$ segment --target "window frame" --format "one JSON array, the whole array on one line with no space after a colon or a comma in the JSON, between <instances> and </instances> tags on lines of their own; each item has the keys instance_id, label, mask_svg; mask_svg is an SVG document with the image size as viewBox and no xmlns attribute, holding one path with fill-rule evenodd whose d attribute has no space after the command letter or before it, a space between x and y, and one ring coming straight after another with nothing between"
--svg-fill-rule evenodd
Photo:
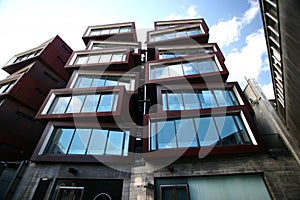
<instances>
[{"instance_id":1,"label":"window frame","mask_svg":"<svg viewBox=\"0 0 300 200\"><path fill-rule=\"evenodd\" d=\"M70 119L84 117L97 117L110 118L120 116L123 112L126 107L121 105L128 102L127 92L123 86L106 86L108 87L92 88L76 88L52 89L48 94L45 100L36 115L35 119ZM64 113L52 114L48 113L48 112L57 96L69 96L71 97L75 95L81 95L96 94L98 93L114 93L118 95L118 99L115 111L100 112L94 111L96 112L90 112L68 113Z\"/></svg>"},{"instance_id":2,"label":"window frame","mask_svg":"<svg viewBox=\"0 0 300 200\"><path fill-rule=\"evenodd\" d=\"M187 56L183 58L179 57L162 60L157 61L157 60L147 62L146 64L145 77L145 81L148 85L148 83L171 82L169 83L177 82L181 80L187 80L191 82L204 82L204 79L207 80L210 78L216 77L220 77L220 75L224 82L227 80L229 73L224 63L224 60L221 55L220 52L210 52L212 53L204 54L200 54L189 56ZM217 67L217 71L215 71L204 73L191 74L180 76L169 76L169 75L165 77L157 79L156 76L154 79L151 77L153 73L151 72L153 72L152 68L156 67L167 66L174 64L172 63L176 64L189 63L197 61L205 60L207 59L212 59L214 60ZM168 67L165 69L169 70Z\"/></svg>"},{"instance_id":3,"label":"window frame","mask_svg":"<svg viewBox=\"0 0 300 200\"><path fill-rule=\"evenodd\" d=\"M50 121L46 126L40 139L32 155L31 160L35 162L60 162L67 163L71 162L88 163L97 163L101 162L106 163L132 163L134 160L134 156L132 153L134 150L134 144L136 137L136 133L135 124L131 123L122 123L118 124L107 122L98 122L100 123L92 122L83 122L77 121L79 122L63 121ZM125 130L129 131L128 152L126 156L121 155L93 154L46 154L44 153L50 143L49 143L53 137L53 132L56 127L60 127L74 129L74 128L91 129L99 129L100 126L104 129L117 130Z\"/></svg>"},{"instance_id":4,"label":"window frame","mask_svg":"<svg viewBox=\"0 0 300 200\"><path fill-rule=\"evenodd\" d=\"M174 190L176 190L178 188L184 188L186 192L187 196L186 199L189 200L190 200L189 189L188 184L174 184L170 185L161 185L159 186L160 190L160 200L163 200L163 189L167 188L171 188L172 190L172 199L177 200L181 200L176 197L178 196L174 196L175 194L174 195Z\"/></svg>"},{"instance_id":5,"label":"window frame","mask_svg":"<svg viewBox=\"0 0 300 200\"><path fill-rule=\"evenodd\" d=\"M57 194L55 198L55 200L59 200L61 196L63 191L66 190L76 190L80 191L80 196L79 200L82 200L84 191L84 187L74 186L59 186L57 189Z\"/></svg>"},{"instance_id":6,"label":"window frame","mask_svg":"<svg viewBox=\"0 0 300 200\"><path fill-rule=\"evenodd\" d=\"M157 158L170 157L175 156L198 156L200 149L206 151L205 149L209 150L209 155L222 154L237 154L241 153L262 152L266 152L266 149L258 133L258 131L254 121L252 118L251 114L245 106L239 106L241 107L228 108L226 113L224 113L224 110L217 109L213 110L203 110L200 115L200 117L208 117L212 115L217 116L231 115L238 114L243 123L243 125L247 132L249 138L252 142L252 144L248 144L226 145L224 146L220 145L216 145L212 147L207 146L180 148L162 149L154 150L150 150L150 144L151 137L149 137L150 133L150 120L159 120L165 118L165 114L159 113L153 113L144 115L144 123L145 125L143 133L143 152L148 153L145 156L146 159L152 159L157 156ZM167 112L168 119L171 119L199 117L199 112L190 111L188 112L183 112L179 113L173 112Z\"/></svg>"},{"instance_id":7,"label":"window frame","mask_svg":"<svg viewBox=\"0 0 300 200\"><path fill-rule=\"evenodd\" d=\"M66 88L70 88L77 89L73 86L75 86L80 76L87 76L98 77L103 76L107 77L108 76L125 77L129 77L131 80L131 82L134 80L134 83L131 83L130 84L131 89L130 90L124 89L129 93L133 92L133 93L137 92L136 90L138 87L139 73L137 72L130 72L130 74L122 72L123 71L109 72L102 71L94 70L96 71L84 70L75 70L72 75L66 87ZM109 87L107 86L98 86L101 87ZM118 84L118 86L123 86L119 84ZM94 87L92 88L96 88L98 87Z\"/></svg>"}]
</instances>

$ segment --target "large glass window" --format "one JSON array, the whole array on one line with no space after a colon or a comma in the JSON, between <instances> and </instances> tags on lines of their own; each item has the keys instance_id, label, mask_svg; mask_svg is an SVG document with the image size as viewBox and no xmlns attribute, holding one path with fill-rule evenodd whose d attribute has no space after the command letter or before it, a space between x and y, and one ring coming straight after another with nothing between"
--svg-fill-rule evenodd
<instances>
[{"instance_id":1,"label":"large glass window","mask_svg":"<svg viewBox=\"0 0 300 200\"><path fill-rule=\"evenodd\" d=\"M104 63L117 62L121 62L126 60L126 52L113 52L111 53L107 53L89 54L81 54L77 55L77 56L73 64L73 65L86 64L91 64Z\"/></svg>"},{"instance_id":2,"label":"large glass window","mask_svg":"<svg viewBox=\"0 0 300 200\"><path fill-rule=\"evenodd\" d=\"M173 49L163 50L159 49L159 59L166 59L170 58L181 57L193 55L203 53L207 53L214 52L212 45L211 47L195 48L177 49ZM182 37L186 36L187 35L182 35Z\"/></svg>"},{"instance_id":3,"label":"large glass window","mask_svg":"<svg viewBox=\"0 0 300 200\"><path fill-rule=\"evenodd\" d=\"M150 65L150 80L166 78L182 76L185 75L185 76L197 74L202 74L219 71L216 61L213 56L209 58L202 59L200 60L196 60L188 62L184 61L179 63L168 63L164 65Z\"/></svg>"},{"instance_id":4,"label":"large glass window","mask_svg":"<svg viewBox=\"0 0 300 200\"><path fill-rule=\"evenodd\" d=\"M6 83L5 83L1 85L0 86L0 94L10 91L11 88L15 85L15 81L12 82Z\"/></svg>"},{"instance_id":5,"label":"large glass window","mask_svg":"<svg viewBox=\"0 0 300 200\"><path fill-rule=\"evenodd\" d=\"M76 80L76 81L73 87L76 88L83 88L98 87L111 86L124 85L126 90L132 91L135 87L135 77L131 76L119 76L109 75L111 76L105 75L100 76L98 75L93 75L95 76L90 75L86 75L80 74Z\"/></svg>"},{"instance_id":6,"label":"large glass window","mask_svg":"<svg viewBox=\"0 0 300 200\"><path fill-rule=\"evenodd\" d=\"M33 57L38 55L42 50L43 49L39 49L34 51L33 51L29 53L25 54L21 56L18 56L14 61L14 63L22 61Z\"/></svg>"},{"instance_id":7,"label":"large glass window","mask_svg":"<svg viewBox=\"0 0 300 200\"><path fill-rule=\"evenodd\" d=\"M67 154L85 155L89 154L96 155L119 155L128 156L129 141L129 137L130 133L129 131L116 130L104 129L79 128L68 128L56 127L53 132L50 140L45 150L44 154L62 154L69 155Z\"/></svg>"},{"instance_id":8,"label":"large glass window","mask_svg":"<svg viewBox=\"0 0 300 200\"><path fill-rule=\"evenodd\" d=\"M186 110L206 108L210 108L226 106L230 106L239 105L238 101L232 90L225 90L218 89L214 90L206 90L184 91L172 91L174 92L166 91L162 91L162 102L163 110Z\"/></svg>"},{"instance_id":9,"label":"large glass window","mask_svg":"<svg viewBox=\"0 0 300 200\"><path fill-rule=\"evenodd\" d=\"M228 145L251 144L251 142L247 132L240 117L236 114L237 115L221 116L200 117L182 119L178 119L163 121L150 120L150 139L149 150L153 150L175 148L179 148L196 147L218 145Z\"/></svg>"},{"instance_id":10,"label":"large glass window","mask_svg":"<svg viewBox=\"0 0 300 200\"><path fill-rule=\"evenodd\" d=\"M96 112L111 112L116 111L116 108L118 100L118 94L112 93L102 93L98 94L86 94L82 95L64 96L56 96L47 113L50 114L54 114L75 113Z\"/></svg>"},{"instance_id":11,"label":"large glass window","mask_svg":"<svg viewBox=\"0 0 300 200\"><path fill-rule=\"evenodd\" d=\"M120 27L112 27L106 28L92 29L89 35L92 36L102 35L111 34L115 34L122 33L131 32L131 27L129 26L122 26Z\"/></svg>"},{"instance_id":12,"label":"large glass window","mask_svg":"<svg viewBox=\"0 0 300 200\"><path fill-rule=\"evenodd\" d=\"M198 35L203 33L199 25L198 27L192 28L181 30L176 30L163 33L155 34L150 35L150 41L152 42L165 40L178 38L182 37Z\"/></svg>"}]
</instances>

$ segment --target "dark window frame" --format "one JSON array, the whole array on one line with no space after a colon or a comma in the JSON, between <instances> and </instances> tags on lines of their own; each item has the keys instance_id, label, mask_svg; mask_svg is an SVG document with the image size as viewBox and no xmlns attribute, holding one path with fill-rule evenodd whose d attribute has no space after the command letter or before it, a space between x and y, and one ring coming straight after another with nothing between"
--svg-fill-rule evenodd
<instances>
[{"instance_id":1,"label":"dark window frame","mask_svg":"<svg viewBox=\"0 0 300 200\"><path fill-rule=\"evenodd\" d=\"M136 134L135 124L131 123L123 123L119 124L102 122L97 123L95 122L87 122L55 121L50 121L47 125L37 145L33 154L32 155L31 160L35 162L49 162L78 163L125 163L125 164L134 162L134 155L131 153L134 152L134 145ZM84 155L80 154L44 154L47 146L53 134L52 134L55 127L78 128L91 128L99 129L99 125L105 129L118 130L129 130L128 154L127 156L119 155L98 155L88 154Z\"/></svg>"},{"instance_id":2,"label":"dark window frame","mask_svg":"<svg viewBox=\"0 0 300 200\"><path fill-rule=\"evenodd\" d=\"M187 196L186 195L186 200L190 200L189 189L188 184L176 184L172 185L160 185L160 200L163 200L163 189L167 188L171 188L172 190L172 199L175 200L181 200L179 199L178 198L176 193L176 189L179 188L184 188L186 192Z\"/></svg>"}]
</instances>

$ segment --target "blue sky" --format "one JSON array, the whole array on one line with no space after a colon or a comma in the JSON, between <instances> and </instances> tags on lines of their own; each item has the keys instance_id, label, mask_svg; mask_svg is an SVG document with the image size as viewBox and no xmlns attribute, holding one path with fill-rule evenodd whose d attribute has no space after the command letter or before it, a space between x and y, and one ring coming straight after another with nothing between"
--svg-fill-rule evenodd
<instances>
[{"instance_id":1,"label":"blue sky","mask_svg":"<svg viewBox=\"0 0 300 200\"><path fill-rule=\"evenodd\" d=\"M97 0L32 0L0 0L0 24L1 28L0 47L0 66L4 66L7 61L14 55L35 47L40 44L56 35L60 35L65 42L74 50L81 50L85 48L81 38L88 25L95 25L113 23L132 21L136 22L136 28L144 31L152 29L154 21L190 18L204 18L210 29L210 38L209 42L217 42L219 45L226 59L225 63L230 72L229 81L238 81L243 88L246 83L245 77L250 78L255 78L261 85L267 97L272 98L272 86L269 69L264 35L262 27L262 23L258 0L154 0L149 1L143 0L126 0L128 1L116 0L105 1ZM4 79L7 75L2 70L0 73L0 79Z\"/></svg>"}]
</instances>

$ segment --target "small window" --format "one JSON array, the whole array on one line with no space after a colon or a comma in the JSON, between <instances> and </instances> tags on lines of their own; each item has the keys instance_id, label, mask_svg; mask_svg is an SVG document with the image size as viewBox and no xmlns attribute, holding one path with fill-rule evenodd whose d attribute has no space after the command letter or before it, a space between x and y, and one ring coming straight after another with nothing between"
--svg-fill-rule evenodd
<instances>
[{"instance_id":1,"label":"small window","mask_svg":"<svg viewBox=\"0 0 300 200\"><path fill-rule=\"evenodd\" d=\"M15 81L14 81L12 82L11 82L0 85L0 94L4 93L9 92L11 88L15 85Z\"/></svg>"},{"instance_id":2,"label":"small window","mask_svg":"<svg viewBox=\"0 0 300 200\"><path fill-rule=\"evenodd\" d=\"M58 192L57 195L55 199L58 200L72 199L73 200L82 200L83 195L84 191L84 187L71 187L65 186L61 186L58 188Z\"/></svg>"},{"instance_id":3,"label":"small window","mask_svg":"<svg viewBox=\"0 0 300 200\"><path fill-rule=\"evenodd\" d=\"M78 55L74 62L74 64L78 65L81 64L86 64L88 59L88 56L86 55L80 55L79 57Z\"/></svg>"},{"instance_id":4,"label":"small window","mask_svg":"<svg viewBox=\"0 0 300 200\"><path fill-rule=\"evenodd\" d=\"M189 195L189 191L187 183L182 185L161 185L160 188L160 199L163 200L188 200L190 199Z\"/></svg>"}]
</instances>

